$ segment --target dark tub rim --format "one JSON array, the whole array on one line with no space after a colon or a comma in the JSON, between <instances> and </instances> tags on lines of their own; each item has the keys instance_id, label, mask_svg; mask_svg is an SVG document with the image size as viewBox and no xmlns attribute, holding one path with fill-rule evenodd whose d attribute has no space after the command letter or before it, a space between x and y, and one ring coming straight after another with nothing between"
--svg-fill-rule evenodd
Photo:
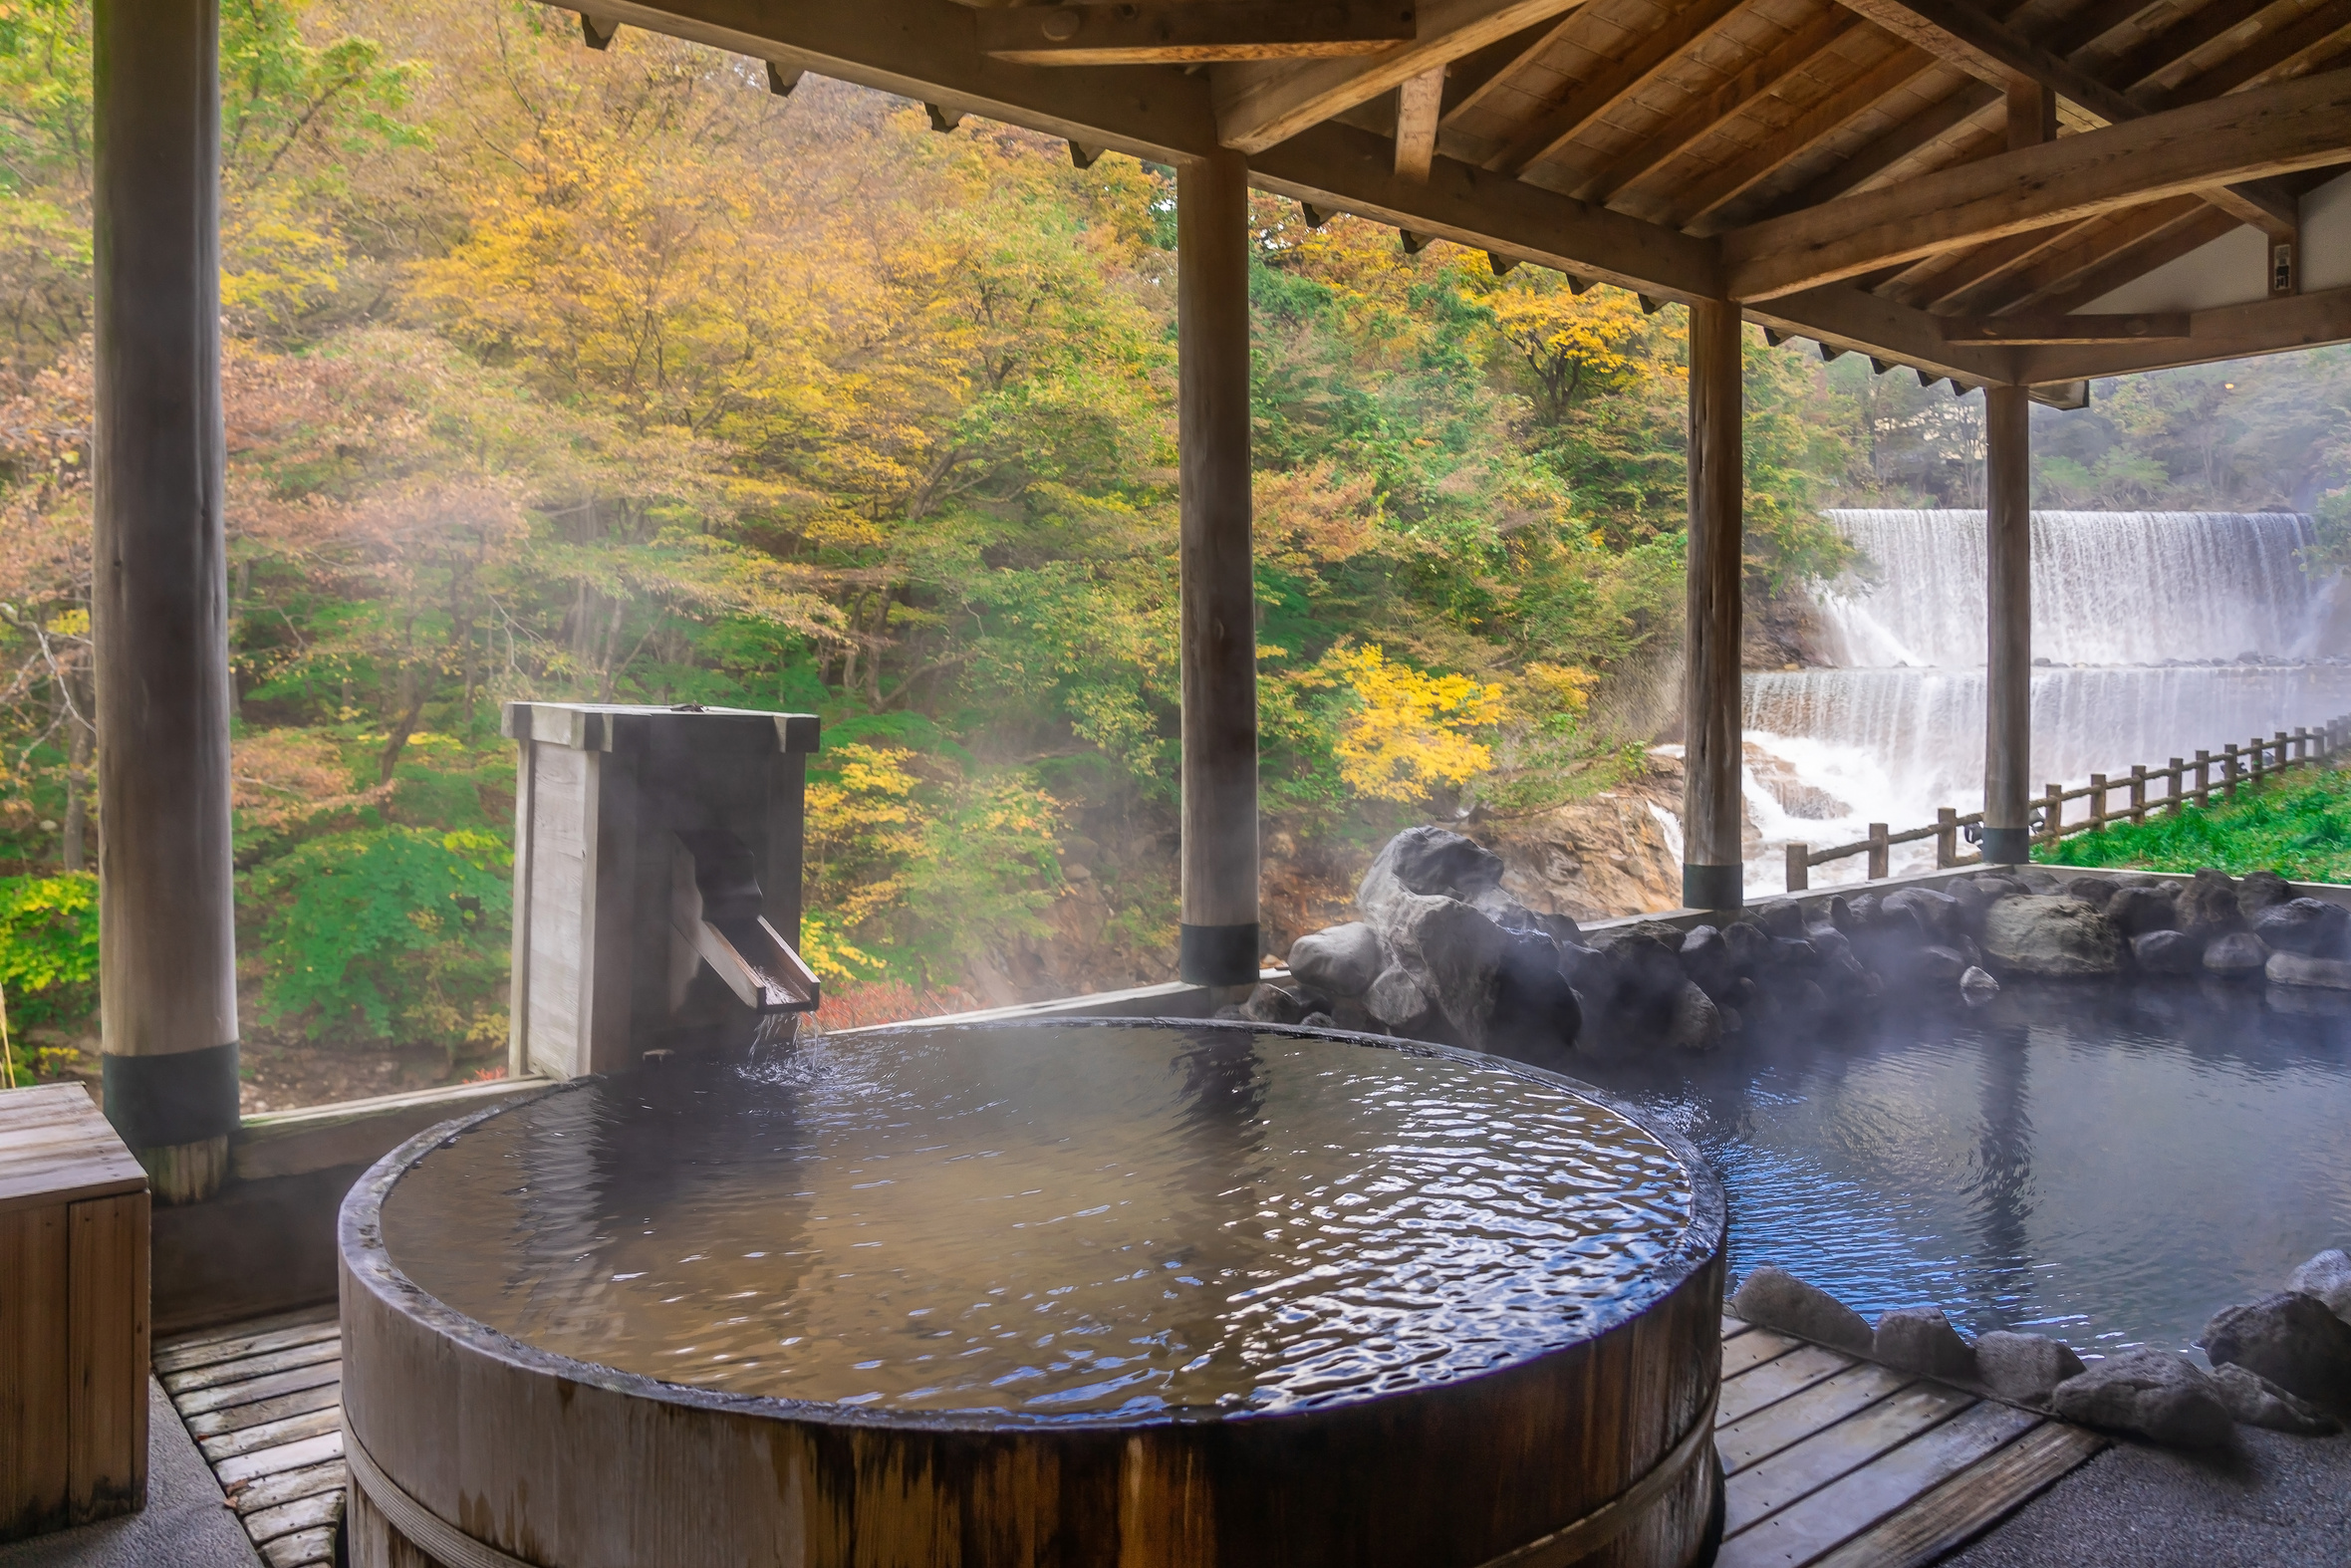
<instances>
[{"instance_id":1,"label":"dark tub rim","mask_svg":"<svg viewBox=\"0 0 2351 1568\"><path fill-rule=\"evenodd\" d=\"M425 1157L476 1127L547 1097L514 1099L427 1129L383 1157L354 1183L338 1211L338 1243L347 1275L393 1311L468 1350L517 1370L681 1408L840 1428L938 1433L1022 1431L1036 1436L1192 1425L1254 1424L1312 1417L1381 1400L1410 1399L1417 1390L1343 1400L1306 1409L1262 1411L1165 1410L1142 1414L1088 1413L1042 1420L1001 1411L908 1412L689 1387L545 1350L504 1334L445 1303L412 1280L389 1255L382 1234L381 1205L396 1181ZM857 1031L860 1041L906 1034L1076 1027L1229 1030L1349 1043L1498 1070L1588 1101L1622 1117L1661 1145L1682 1165L1691 1186L1692 1214L1680 1236L1641 1277L1643 1289L1623 1291L1593 1312L1577 1338L1429 1388L1456 1388L1574 1352L1612 1332L1673 1293L1722 1253L1727 1221L1726 1193L1719 1176L1689 1140L1604 1091L1549 1069L1463 1048L1353 1031L1221 1019L1074 1017L963 1023L910 1022ZM551 1095L603 1083L606 1075L585 1075L552 1086Z\"/></svg>"}]
</instances>

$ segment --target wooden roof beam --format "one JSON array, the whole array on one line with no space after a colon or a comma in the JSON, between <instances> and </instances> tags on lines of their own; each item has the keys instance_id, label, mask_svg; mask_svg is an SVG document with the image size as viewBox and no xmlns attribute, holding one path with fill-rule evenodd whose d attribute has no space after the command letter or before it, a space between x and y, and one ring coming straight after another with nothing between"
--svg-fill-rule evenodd
<instances>
[{"instance_id":1,"label":"wooden roof beam","mask_svg":"<svg viewBox=\"0 0 2351 1568\"><path fill-rule=\"evenodd\" d=\"M2170 312L2119 315L2015 314L1984 318L1940 318L1947 341L1959 344L2004 344L2022 346L2069 346L2127 344L2186 339L2191 336L2189 312Z\"/></svg>"},{"instance_id":2,"label":"wooden roof beam","mask_svg":"<svg viewBox=\"0 0 2351 1568\"><path fill-rule=\"evenodd\" d=\"M2256 37L2247 47L2167 93L2143 82L2132 97L2152 112L2265 85L2337 54L2351 37L2351 0L2331 0L2282 27ZM2172 55L2175 62L2188 51Z\"/></svg>"},{"instance_id":3,"label":"wooden roof beam","mask_svg":"<svg viewBox=\"0 0 2351 1568\"><path fill-rule=\"evenodd\" d=\"M2351 156L2351 73L2337 72L2219 99L1928 174L1901 184L1749 225L1723 236L1723 260L1733 298L1765 298L1849 277L1876 266L2188 192L2338 162Z\"/></svg>"},{"instance_id":4,"label":"wooden roof beam","mask_svg":"<svg viewBox=\"0 0 2351 1568\"><path fill-rule=\"evenodd\" d=\"M1162 64L1352 57L1375 54L1416 37L1414 0L1318 0L1310 7L1283 0L1214 0L1210 3L1123 2L982 8L976 13L975 28L979 49L998 60L1045 66Z\"/></svg>"},{"instance_id":5,"label":"wooden roof beam","mask_svg":"<svg viewBox=\"0 0 2351 1568\"><path fill-rule=\"evenodd\" d=\"M1672 162L1709 135L1748 105L1832 51L1834 47L1868 24L1833 6L1783 38L1776 46L1707 94L1698 97L1645 140L1585 180L1571 192L1579 198L1605 202L1618 191Z\"/></svg>"},{"instance_id":6,"label":"wooden roof beam","mask_svg":"<svg viewBox=\"0 0 2351 1568\"><path fill-rule=\"evenodd\" d=\"M1552 155L1593 122L1651 83L1686 51L1711 36L1737 12L1745 0L1688 0L1659 27L1641 36L1625 59L1607 64L1592 77L1571 87L1566 98L1539 118L1485 163L1487 167L1514 176Z\"/></svg>"},{"instance_id":7,"label":"wooden roof beam","mask_svg":"<svg viewBox=\"0 0 2351 1568\"><path fill-rule=\"evenodd\" d=\"M1396 88L1408 80L1574 8L1581 0L1420 0L1416 40L1355 60L1243 62L1213 66L1210 71L1214 107L1223 145L1254 153Z\"/></svg>"},{"instance_id":8,"label":"wooden roof beam","mask_svg":"<svg viewBox=\"0 0 2351 1568\"><path fill-rule=\"evenodd\" d=\"M1394 144L1388 137L1334 121L1311 129L1249 158L1253 186L1311 203L1320 211L1343 210L1380 222L1665 299L1721 298L1716 248L1713 243L1566 197L1522 181L1501 179L1468 163L1437 153L1424 180L1401 177L1394 167Z\"/></svg>"},{"instance_id":9,"label":"wooden roof beam","mask_svg":"<svg viewBox=\"0 0 2351 1568\"><path fill-rule=\"evenodd\" d=\"M2149 88L2155 78L2205 47L2255 21L2281 0L2211 0L2205 5L2144 40L2117 57L2104 71L2107 78L2133 93Z\"/></svg>"},{"instance_id":10,"label":"wooden roof beam","mask_svg":"<svg viewBox=\"0 0 2351 1568\"><path fill-rule=\"evenodd\" d=\"M1989 294L1959 302L1962 310L1982 316L2032 306L2047 309L2072 308L2055 303L2058 296L2072 297L2080 281L2103 272L2119 257L2194 220L2199 244L2236 228L2234 220L2189 195L2151 204L2124 213L2083 220L2067 227L2062 240L2039 255L2025 270L2002 278ZM2097 299L2106 289L2086 298Z\"/></svg>"},{"instance_id":11,"label":"wooden roof beam","mask_svg":"<svg viewBox=\"0 0 2351 1568\"><path fill-rule=\"evenodd\" d=\"M2001 344L1951 344L1936 318L1893 301L1838 283L1741 307L1745 319L1789 336L1806 337L1824 346L1823 359L1833 359L1837 352L1856 351L1883 363L1909 365L1928 376L1959 378L1971 385L2012 383L2018 351Z\"/></svg>"},{"instance_id":12,"label":"wooden roof beam","mask_svg":"<svg viewBox=\"0 0 2351 1568\"><path fill-rule=\"evenodd\" d=\"M2019 378L2038 384L2112 376L2351 342L2351 287L2311 294L2282 297L2190 313L2187 336L2129 345L2042 347L2014 350Z\"/></svg>"}]
</instances>

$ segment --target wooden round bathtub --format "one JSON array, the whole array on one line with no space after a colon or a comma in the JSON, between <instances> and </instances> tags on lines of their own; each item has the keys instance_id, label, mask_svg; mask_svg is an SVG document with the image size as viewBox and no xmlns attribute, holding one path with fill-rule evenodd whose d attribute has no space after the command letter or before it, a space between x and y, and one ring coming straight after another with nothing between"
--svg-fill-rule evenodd
<instances>
[{"instance_id":1,"label":"wooden round bathtub","mask_svg":"<svg viewBox=\"0 0 2351 1568\"><path fill-rule=\"evenodd\" d=\"M992 1052L1066 1055L1066 1069L1019 1079L1044 1085L1113 1071L1114 1052L1179 1042L1190 1097L1172 1137L1204 1203L1234 1158L1215 1140L1288 1116L1278 1094L1234 1110L1231 1087L1272 1060L1314 1096L1351 1072L1366 1104L1392 1068L1511 1085L1544 1115L1627 1128L1625 1148L1644 1139L1638 1204L1662 1220L1635 1278L1541 1330L1547 1339L1464 1376L1431 1375L1358 1397L1098 1410L1060 1416L838 1403L720 1386L735 1375L723 1355L667 1382L646 1374L653 1349L631 1338L643 1301L596 1248L639 1244L626 1232L679 1169L723 1167L722 1139L677 1134L724 1095L583 1079L542 1096L526 1131L511 1104L430 1131L384 1159L350 1192L339 1222L351 1560L359 1568L804 1566L808 1568L1564 1568L1568 1563L1650 1568L1709 1562L1721 1527L1721 1482L1710 1434L1718 1378L1724 1198L1691 1146L1568 1079L1487 1057L1367 1037L1237 1025L1072 1020L1025 1031L912 1029L866 1034L855 1048L958 1065ZM545 1339L572 1349L612 1342L634 1372L544 1347L470 1316L421 1285L464 1247L493 1246L513 1221L498 1204L582 1200L588 1263ZM501 1198L410 1215L400 1184L423 1171L460 1170L515 1174ZM1296 1211L1300 1247L1357 1212L1284 1192L1278 1160L1258 1143L1250 1214ZM1417 1150L1437 1189L1471 1191L1497 1213L1525 1213L1479 1159ZM924 1213L1020 1185L993 1146L986 1172L906 1199ZM1451 1133L1507 1166L1523 1140L1483 1112ZM667 1141L617 1155L622 1114L641 1094ZM1387 1232L1424 1247L1448 1247L1442 1194L1412 1210L1436 1220ZM468 1283L501 1313L532 1312L542 1288ZM812 1248L799 1277L812 1298L848 1252ZM1206 1290L1195 1335L1251 1292ZM998 1107L1019 1098L991 1081L986 1095L938 1100ZM1386 1115L1420 1115L1409 1085ZM1241 1062L1221 1082L1194 1060ZM1359 1159L1387 1161L1425 1129ZM1523 1280L1500 1278L1490 1295L1511 1301ZM1310 1281L1285 1310L1311 1310Z\"/></svg>"}]
</instances>

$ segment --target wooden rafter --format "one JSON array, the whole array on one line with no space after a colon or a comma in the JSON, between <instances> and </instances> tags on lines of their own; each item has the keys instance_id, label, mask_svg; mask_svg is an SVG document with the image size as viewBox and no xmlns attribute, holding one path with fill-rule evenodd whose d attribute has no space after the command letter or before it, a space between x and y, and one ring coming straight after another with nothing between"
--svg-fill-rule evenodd
<instances>
[{"instance_id":1,"label":"wooden rafter","mask_svg":"<svg viewBox=\"0 0 2351 1568\"><path fill-rule=\"evenodd\" d=\"M1758 299L1852 276L1872 267L2181 193L2329 164L2351 157L2351 73L2337 72L2215 100L1930 174L1894 187L1747 226L1722 237L1727 284L1737 299Z\"/></svg>"},{"instance_id":2,"label":"wooden rafter","mask_svg":"<svg viewBox=\"0 0 2351 1568\"><path fill-rule=\"evenodd\" d=\"M1888 97L1942 70L1938 62L1907 46L1803 110L1782 131L1765 138L1749 155L1726 163L1667 197L1668 219L1679 226L1703 228L1705 221L1780 171L1819 142L1845 129Z\"/></svg>"},{"instance_id":3,"label":"wooden rafter","mask_svg":"<svg viewBox=\"0 0 2351 1568\"><path fill-rule=\"evenodd\" d=\"M1971 123L2001 101L2001 92L1969 80L1925 110L1883 135L1873 137L1850 156L1772 206L1769 215L1815 206L1857 189L1894 166Z\"/></svg>"},{"instance_id":4,"label":"wooden rafter","mask_svg":"<svg viewBox=\"0 0 2351 1568\"><path fill-rule=\"evenodd\" d=\"M2032 80L2077 105L2110 126L2144 117L2151 109L2084 68L2037 45L2016 30L1976 9L1966 0L1846 0L1847 5L1922 49L1999 88L2017 76ZM2204 197L2240 218L2275 232L2290 232L2296 219L2270 192L2214 187Z\"/></svg>"},{"instance_id":5,"label":"wooden rafter","mask_svg":"<svg viewBox=\"0 0 2351 1568\"><path fill-rule=\"evenodd\" d=\"M1699 143L1753 101L1822 59L1865 24L1834 6L1783 37L1774 47L1708 93L1697 97L1661 129L1596 171L1570 193L1582 199L1606 201L1618 191L1663 168Z\"/></svg>"},{"instance_id":6,"label":"wooden rafter","mask_svg":"<svg viewBox=\"0 0 2351 1568\"><path fill-rule=\"evenodd\" d=\"M2234 220L2191 196L2152 203L2121 214L2109 214L2070 226L2060 242L2041 253L2027 267L2000 279L1995 292L1957 303L1980 315L2024 307L2055 308L2060 297L2072 299L2085 281L2107 275L2121 258L2126 266L2140 248L2171 234L2194 232L2191 249L2237 227ZM2130 277L2186 253L2172 250L2129 273ZM2103 288L2075 303L2085 303L2111 290ZM2129 278L2117 276L2114 287Z\"/></svg>"},{"instance_id":7,"label":"wooden rafter","mask_svg":"<svg viewBox=\"0 0 2351 1568\"><path fill-rule=\"evenodd\" d=\"M1415 38L1416 22L1412 0L1320 0L1308 7L1279 0L1160 0L1156 3L1122 2L980 8L974 25L980 50L999 60L1046 66L1167 64L1349 57L1375 54Z\"/></svg>"},{"instance_id":8,"label":"wooden rafter","mask_svg":"<svg viewBox=\"0 0 2351 1568\"><path fill-rule=\"evenodd\" d=\"M1416 41L1358 60L1226 64L1211 68L1215 112L1223 145L1254 153L1398 87L1406 80L1470 54L1491 43L1572 9L1581 0L1421 0Z\"/></svg>"},{"instance_id":9,"label":"wooden rafter","mask_svg":"<svg viewBox=\"0 0 2351 1568\"><path fill-rule=\"evenodd\" d=\"M2104 80L2119 84L2126 93L2144 90L2158 77L2202 49L2258 18L2280 0L2213 0L2163 30L2150 35L2112 61L2103 71Z\"/></svg>"},{"instance_id":10,"label":"wooden rafter","mask_svg":"<svg viewBox=\"0 0 2351 1568\"><path fill-rule=\"evenodd\" d=\"M1938 319L1895 302L1843 285L1831 285L1741 307L1746 320L1790 336L1801 336L1837 349L1857 351L1891 364L1908 364L1925 376L1955 377L1973 385L2010 383L2014 378L2016 349L1998 345L1954 345L1945 338Z\"/></svg>"},{"instance_id":11,"label":"wooden rafter","mask_svg":"<svg viewBox=\"0 0 2351 1568\"><path fill-rule=\"evenodd\" d=\"M1658 29L1641 37L1624 59L1604 65L1487 160L1488 167L1514 176L1552 155L1596 120L1645 87L1689 50L1712 35L1735 15L1745 0L1689 0Z\"/></svg>"},{"instance_id":12,"label":"wooden rafter","mask_svg":"<svg viewBox=\"0 0 2351 1568\"><path fill-rule=\"evenodd\" d=\"M2271 32L2260 35L2240 51L2169 92L2146 88L2134 97L2154 111L2262 86L2335 54L2351 36L2351 0L2332 1Z\"/></svg>"},{"instance_id":13,"label":"wooden rafter","mask_svg":"<svg viewBox=\"0 0 2351 1568\"><path fill-rule=\"evenodd\" d=\"M1446 126L1481 103L1525 65L1549 49L1577 18L1572 10L1563 15L1547 19L1496 40L1449 64L1439 126Z\"/></svg>"}]
</instances>

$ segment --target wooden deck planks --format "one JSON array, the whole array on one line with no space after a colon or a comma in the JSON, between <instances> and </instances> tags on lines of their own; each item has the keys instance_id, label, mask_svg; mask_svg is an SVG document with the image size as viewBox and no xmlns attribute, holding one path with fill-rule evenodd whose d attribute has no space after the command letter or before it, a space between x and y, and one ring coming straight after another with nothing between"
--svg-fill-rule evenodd
<instances>
[{"instance_id":1,"label":"wooden deck planks","mask_svg":"<svg viewBox=\"0 0 2351 1568\"><path fill-rule=\"evenodd\" d=\"M1728 1477L1722 1568L1922 1568L1985 1528L2104 1446L2097 1436L1725 1316L1716 1438ZM320 1568L333 1562L348 1471L341 1457L340 1341L331 1315L290 1315L178 1340L157 1350L154 1364L269 1568Z\"/></svg>"},{"instance_id":2,"label":"wooden deck planks","mask_svg":"<svg viewBox=\"0 0 2351 1568\"><path fill-rule=\"evenodd\" d=\"M1872 1364L1858 1364L1792 1397L1717 1430L1716 1442L1727 1473L1735 1474L1829 1426L1900 1391L1912 1381L1907 1376Z\"/></svg>"},{"instance_id":3,"label":"wooden deck planks","mask_svg":"<svg viewBox=\"0 0 2351 1568\"><path fill-rule=\"evenodd\" d=\"M1726 1317L1716 1442L1726 1473L1725 1538L1717 1563L1728 1568L1923 1568L1981 1532L2105 1445L2091 1433Z\"/></svg>"},{"instance_id":4,"label":"wooden deck planks","mask_svg":"<svg viewBox=\"0 0 2351 1568\"><path fill-rule=\"evenodd\" d=\"M325 1568L336 1561L348 1471L342 1459L339 1327L333 1311L313 1310L179 1338L155 1351L153 1367L262 1559L271 1568Z\"/></svg>"}]
</instances>

